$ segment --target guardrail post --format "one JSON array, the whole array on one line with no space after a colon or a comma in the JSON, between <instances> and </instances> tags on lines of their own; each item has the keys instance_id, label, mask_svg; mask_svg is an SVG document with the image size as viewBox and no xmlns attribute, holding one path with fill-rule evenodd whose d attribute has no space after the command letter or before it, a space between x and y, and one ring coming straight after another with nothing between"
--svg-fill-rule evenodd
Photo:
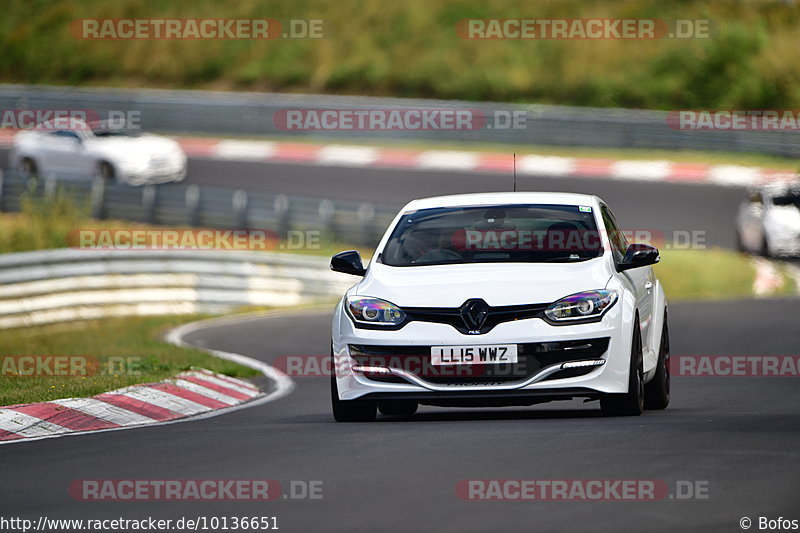
<instances>
[{"instance_id":1,"label":"guardrail post","mask_svg":"<svg viewBox=\"0 0 800 533\"><path fill-rule=\"evenodd\" d=\"M106 216L105 202L106 198L106 181L102 176L97 176L92 180L91 193L91 209L92 217L96 219L104 219Z\"/></svg>"},{"instance_id":2,"label":"guardrail post","mask_svg":"<svg viewBox=\"0 0 800 533\"><path fill-rule=\"evenodd\" d=\"M150 223L156 223L156 212L155 208L156 204L156 196L157 190L154 185L144 185L142 192L142 204L145 210L146 221Z\"/></svg>"},{"instance_id":3,"label":"guardrail post","mask_svg":"<svg viewBox=\"0 0 800 533\"><path fill-rule=\"evenodd\" d=\"M324 199L319 203L318 212L321 224L329 234L331 240L336 241L338 240L338 235L335 218L335 205L330 199Z\"/></svg>"},{"instance_id":4,"label":"guardrail post","mask_svg":"<svg viewBox=\"0 0 800 533\"><path fill-rule=\"evenodd\" d=\"M234 192L232 200L232 205L234 213L234 218L237 228L242 229L248 229L248 223L247 211L248 207L248 196L245 190L238 189Z\"/></svg>"},{"instance_id":5,"label":"guardrail post","mask_svg":"<svg viewBox=\"0 0 800 533\"><path fill-rule=\"evenodd\" d=\"M360 204L357 211L357 218L361 231L359 232L362 240L361 244L368 246L375 244L374 228L375 211L374 207L370 202L365 202Z\"/></svg>"},{"instance_id":6,"label":"guardrail post","mask_svg":"<svg viewBox=\"0 0 800 533\"><path fill-rule=\"evenodd\" d=\"M50 201L54 200L56 195L57 183L56 177L53 173L49 173L45 179L44 188L44 194L45 200Z\"/></svg>"},{"instance_id":7,"label":"guardrail post","mask_svg":"<svg viewBox=\"0 0 800 533\"><path fill-rule=\"evenodd\" d=\"M276 214L278 238L285 241L288 237L288 233L291 228L291 202L288 196L284 194L280 194L275 197L273 207Z\"/></svg>"},{"instance_id":8,"label":"guardrail post","mask_svg":"<svg viewBox=\"0 0 800 533\"><path fill-rule=\"evenodd\" d=\"M187 187L185 194L185 202L187 213L187 221L190 226L195 226L199 225L199 211L201 191L198 185L192 184Z\"/></svg>"}]
</instances>

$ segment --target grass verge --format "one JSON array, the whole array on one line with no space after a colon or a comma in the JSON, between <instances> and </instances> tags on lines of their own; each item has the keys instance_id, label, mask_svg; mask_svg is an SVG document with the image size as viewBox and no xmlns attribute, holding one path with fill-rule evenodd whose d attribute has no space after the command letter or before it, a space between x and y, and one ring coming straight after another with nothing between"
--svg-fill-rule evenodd
<instances>
[{"instance_id":1,"label":"grass verge","mask_svg":"<svg viewBox=\"0 0 800 533\"><path fill-rule=\"evenodd\" d=\"M250 377L258 374L255 370L210 355L198 349L177 347L160 339L164 332L181 324L201 318L197 316L165 317L133 317L106 319L0 331L0 405L48 401L68 397L88 397L107 391L127 386L163 380L192 367L202 367L218 373L239 377ZM27 367L12 356L44 356L52 355L86 357L90 362L86 365L88 375L69 375L34 377L9 375L14 369L26 371Z\"/></svg>"},{"instance_id":2,"label":"grass verge","mask_svg":"<svg viewBox=\"0 0 800 533\"><path fill-rule=\"evenodd\" d=\"M741 299L754 297L755 267L751 256L734 251L717 248L700 250L661 250L662 261L654 268L665 290L668 301L697 301ZM777 269L783 281L782 285L773 293L766 296L788 296L797 293L799 288L783 266L778 264Z\"/></svg>"},{"instance_id":3,"label":"grass verge","mask_svg":"<svg viewBox=\"0 0 800 533\"><path fill-rule=\"evenodd\" d=\"M273 0L210 1L164 0L156 3L137 0L8 0L0 24L0 80L17 83L194 88L429 97L449 99L540 102L586 106L673 109L696 108L742 109L795 108L800 97L800 59L796 53L800 30L800 11L793 2L764 1L712 2L689 0L679 2L578 0L526 3L497 0L415 0L408 2L340 2ZM74 24L81 19L177 19L184 18L317 20L323 22L323 39L82 39ZM576 19L661 19L673 28L676 20L706 20L710 31L689 39L463 39L454 27L462 19Z\"/></svg>"}]
</instances>

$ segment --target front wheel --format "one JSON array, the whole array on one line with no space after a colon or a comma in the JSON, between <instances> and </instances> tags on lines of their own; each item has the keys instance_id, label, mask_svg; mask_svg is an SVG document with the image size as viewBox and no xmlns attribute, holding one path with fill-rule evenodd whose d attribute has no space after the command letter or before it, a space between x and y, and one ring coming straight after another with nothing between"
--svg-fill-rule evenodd
<instances>
[{"instance_id":1,"label":"front wheel","mask_svg":"<svg viewBox=\"0 0 800 533\"><path fill-rule=\"evenodd\" d=\"M644 407L643 354L639 321L637 316L634 326L630 358L628 392L620 394L607 394L601 397L600 401L602 413L609 416L637 416L642 414Z\"/></svg>"},{"instance_id":2,"label":"front wheel","mask_svg":"<svg viewBox=\"0 0 800 533\"><path fill-rule=\"evenodd\" d=\"M339 399L337 384L335 374L331 378L331 402L334 419L338 422L368 422L372 421L376 418L377 410L376 402L367 400L343 400Z\"/></svg>"},{"instance_id":3,"label":"front wheel","mask_svg":"<svg viewBox=\"0 0 800 533\"><path fill-rule=\"evenodd\" d=\"M653 378L645 387L645 409L652 410L663 410L668 406L670 398L670 353L667 315L665 313L656 372Z\"/></svg>"}]
</instances>

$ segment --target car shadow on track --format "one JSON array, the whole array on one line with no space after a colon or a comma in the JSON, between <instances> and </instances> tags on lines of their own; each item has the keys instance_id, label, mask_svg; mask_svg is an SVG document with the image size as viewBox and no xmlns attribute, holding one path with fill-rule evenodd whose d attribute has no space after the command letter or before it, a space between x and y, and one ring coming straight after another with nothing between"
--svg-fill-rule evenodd
<instances>
[{"instance_id":1,"label":"car shadow on track","mask_svg":"<svg viewBox=\"0 0 800 533\"><path fill-rule=\"evenodd\" d=\"M559 419L598 418L603 415L599 409L559 409L537 410L533 409L527 410L470 410L460 411L423 412L408 416L395 416L379 415L375 422L426 422L459 421L502 420L536 420Z\"/></svg>"}]
</instances>

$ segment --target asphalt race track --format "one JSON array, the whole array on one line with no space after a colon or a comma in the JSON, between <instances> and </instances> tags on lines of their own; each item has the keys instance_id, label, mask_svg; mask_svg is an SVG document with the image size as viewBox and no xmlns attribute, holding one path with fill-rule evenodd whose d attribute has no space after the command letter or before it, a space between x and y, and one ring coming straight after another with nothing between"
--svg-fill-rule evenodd
<instances>
[{"instance_id":1,"label":"asphalt race track","mask_svg":"<svg viewBox=\"0 0 800 533\"><path fill-rule=\"evenodd\" d=\"M225 186L275 193L311 196L343 200L368 201L400 208L405 203L415 198L449 194L512 190L512 176L466 172L400 170L390 169L329 167L267 163L192 159L189 164L187 182L202 185ZM707 185L624 181L612 181L603 179L518 176L518 190L575 192L599 195L608 203L625 229L659 231L671 238L673 231L703 231L707 244L731 248L735 246L734 220L738 206L744 195L743 189Z\"/></svg>"},{"instance_id":2,"label":"asphalt race track","mask_svg":"<svg viewBox=\"0 0 800 533\"><path fill-rule=\"evenodd\" d=\"M298 377L295 391L278 401L210 419L150 428L44 440L0 447L3 481L0 496L3 508L18 516L60 518L128 518L198 516L276 516L281 531L644 531L738 531L741 517L797 517L800 506L797 491L800 486L800 390L793 378L674 377L672 405L664 412L646 412L642 417L602 418L595 403L563 402L525 408L483 409L423 408L411 419L382 417L372 424L336 424L330 416L327 377ZM781 300L671 305L672 355L779 355L796 353L800 335L796 324L800 301ZM77 502L66 491L74 479L137 479L262 479L323 481L323 500L266 502ZM662 479L673 489L677 480L707 483L709 499L688 500L584 502L468 502L455 497L454 485L462 479ZM194 344L242 353L270 362L277 356L326 354L329 344L328 312L306 312L287 316L259 318L197 331L186 339Z\"/></svg>"}]
</instances>

